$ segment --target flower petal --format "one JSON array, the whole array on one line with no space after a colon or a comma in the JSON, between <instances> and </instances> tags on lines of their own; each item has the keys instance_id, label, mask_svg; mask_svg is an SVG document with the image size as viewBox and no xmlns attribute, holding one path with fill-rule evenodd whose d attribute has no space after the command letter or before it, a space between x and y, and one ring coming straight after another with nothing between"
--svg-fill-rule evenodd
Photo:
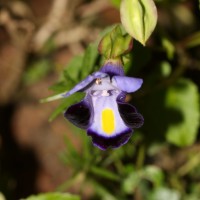
<instances>
[{"instance_id":1,"label":"flower petal","mask_svg":"<svg viewBox=\"0 0 200 200\"><path fill-rule=\"evenodd\" d=\"M112 92L107 94L110 96L90 96L90 100L87 100L90 102L93 112L92 110L93 115L91 123L91 125L89 128L92 132L96 132L97 133L101 136L109 138L114 137L120 134L125 131L128 127L126 126L119 113L118 106L118 105L116 101L118 94L114 92L112 93Z\"/></svg>"},{"instance_id":2,"label":"flower petal","mask_svg":"<svg viewBox=\"0 0 200 200\"><path fill-rule=\"evenodd\" d=\"M141 86L143 82L143 80L139 78L135 78L123 76L114 76L113 78L115 81L117 85L117 87L121 89L121 90L126 92L129 93L137 91Z\"/></svg>"},{"instance_id":3,"label":"flower petal","mask_svg":"<svg viewBox=\"0 0 200 200\"><path fill-rule=\"evenodd\" d=\"M69 107L65 113L64 112L64 117L66 118L77 127L85 129L88 128L90 121L91 114L90 109L90 108L84 100L80 102Z\"/></svg>"},{"instance_id":4,"label":"flower petal","mask_svg":"<svg viewBox=\"0 0 200 200\"><path fill-rule=\"evenodd\" d=\"M119 113L118 109L118 105L116 101L116 97L120 94L113 91L109 93L109 96L92 96L91 94L89 101L94 109L91 121L91 124L87 131L88 135L92 137L92 140L95 146L99 147L100 149L104 150L109 147L116 148L126 143L129 139L131 137L132 129L125 124Z\"/></svg>"},{"instance_id":5,"label":"flower petal","mask_svg":"<svg viewBox=\"0 0 200 200\"><path fill-rule=\"evenodd\" d=\"M97 133L90 130L88 130L87 134L92 137L92 140L93 144L102 150L105 150L110 147L113 148L117 148L127 143L130 138L132 134L132 130L130 129L128 129L126 130L120 134L114 137L109 138L101 136Z\"/></svg>"},{"instance_id":6,"label":"flower petal","mask_svg":"<svg viewBox=\"0 0 200 200\"><path fill-rule=\"evenodd\" d=\"M131 128L138 128L142 126L144 122L144 120L143 116L139 113L137 111L135 107L127 103L118 102L118 106L119 112L126 125Z\"/></svg>"},{"instance_id":7,"label":"flower petal","mask_svg":"<svg viewBox=\"0 0 200 200\"><path fill-rule=\"evenodd\" d=\"M64 93L63 97L67 97L75 93L80 91L84 91L88 86L91 83L96 79L99 78L103 78L109 75L106 74L101 72L95 72L91 75L90 75L83 80L79 83L73 88L65 94Z\"/></svg>"},{"instance_id":8,"label":"flower petal","mask_svg":"<svg viewBox=\"0 0 200 200\"><path fill-rule=\"evenodd\" d=\"M111 60L111 61L108 60L101 68L100 70L101 72L109 74L109 76L120 75L118 76L123 76L124 74L123 65L122 67L121 63L115 62Z\"/></svg>"}]
</instances>

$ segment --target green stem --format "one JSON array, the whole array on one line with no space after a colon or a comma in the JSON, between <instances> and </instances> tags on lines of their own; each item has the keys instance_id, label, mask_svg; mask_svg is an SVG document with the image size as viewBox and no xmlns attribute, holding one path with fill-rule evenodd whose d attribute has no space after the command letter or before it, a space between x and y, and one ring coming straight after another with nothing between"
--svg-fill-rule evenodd
<instances>
[{"instance_id":1,"label":"green stem","mask_svg":"<svg viewBox=\"0 0 200 200\"><path fill-rule=\"evenodd\" d=\"M63 98L65 97L63 95L67 93L67 91L56 95L51 96L40 100L40 103L45 103L49 102Z\"/></svg>"},{"instance_id":2,"label":"green stem","mask_svg":"<svg viewBox=\"0 0 200 200\"><path fill-rule=\"evenodd\" d=\"M140 146L137 159L136 164L136 166L138 169L142 167L144 162L145 156L145 145L141 145L143 146Z\"/></svg>"}]
</instances>

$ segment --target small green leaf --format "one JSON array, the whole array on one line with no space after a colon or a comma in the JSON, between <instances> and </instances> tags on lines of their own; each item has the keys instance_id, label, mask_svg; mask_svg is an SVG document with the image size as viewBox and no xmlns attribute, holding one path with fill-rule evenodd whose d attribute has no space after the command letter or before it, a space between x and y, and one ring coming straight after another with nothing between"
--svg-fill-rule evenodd
<instances>
[{"instance_id":1,"label":"small green leaf","mask_svg":"<svg viewBox=\"0 0 200 200\"><path fill-rule=\"evenodd\" d=\"M199 31L195 33L190 36L184 41L184 45L189 48L191 48L196 47L200 45L200 31Z\"/></svg>"},{"instance_id":2,"label":"small green leaf","mask_svg":"<svg viewBox=\"0 0 200 200\"><path fill-rule=\"evenodd\" d=\"M127 193L129 194L133 192L140 184L142 180L149 180L153 184L155 188L161 186L163 182L164 177L163 173L160 168L159 168L155 166L146 166L146 167L139 170L133 172L129 174L129 175L125 180L123 184L123 190Z\"/></svg>"},{"instance_id":3,"label":"small green leaf","mask_svg":"<svg viewBox=\"0 0 200 200\"><path fill-rule=\"evenodd\" d=\"M90 44L83 55L79 55L74 57L67 66L65 70L64 71L64 76L66 80L76 82L81 80L87 76L93 69L94 68L97 57L98 57L97 44Z\"/></svg>"},{"instance_id":4,"label":"small green leaf","mask_svg":"<svg viewBox=\"0 0 200 200\"><path fill-rule=\"evenodd\" d=\"M199 1L199 11L200 9L200 0Z\"/></svg>"},{"instance_id":5,"label":"small green leaf","mask_svg":"<svg viewBox=\"0 0 200 200\"><path fill-rule=\"evenodd\" d=\"M22 200L80 200L80 197L79 196L66 193L60 193L56 192L54 193L50 193L35 195L33 195L25 199Z\"/></svg>"},{"instance_id":6,"label":"small green leaf","mask_svg":"<svg viewBox=\"0 0 200 200\"><path fill-rule=\"evenodd\" d=\"M52 121L61 113L69 106L69 102L67 98L65 98L62 102L53 112L49 118L50 123Z\"/></svg>"},{"instance_id":7,"label":"small green leaf","mask_svg":"<svg viewBox=\"0 0 200 200\"><path fill-rule=\"evenodd\" d=\"M121 20L122 24L127 32L134 38L144 45L150 36L154 29L156 25L157 21L157 10L153 0L122 0L122 2L120 8L120 12Z\"/></svg>"},{"instance_id":8,"label":"small green leaf","mask_svg":"<svg viewBox=\"0 0 200 200\"><path fill-rule=\"evenodd\" d=\"M166 51L166 52L168 59L172 60L174 56L175 51L175 47L171 41L166 38L162 38L162 45Z\"/></svg>"},{"instance_id":9,"label":"small green leaf","mask_svg":"<svg viewBox=\"0 0 200 200\"><path fill-rule=\"evenodd\" d=\"M120 177L112 172L109 171L103 168L95 167L97 166L92 166L91 168L91 172L94 174L99 176L100 177L106 178L106 179L114 181L119 181L120 179Z\"/></svg>"},{"instance_id":10,"label":"small green leaf","mask_svg":"<svg viewBox=\"0 0 200 200\"><path fill-rule=\"evenodd\" d=\"M66 135L65 134L64 141L65 142L67 149L67 151L69 151L71 156L76 157L74 158L79 157L79 155L80 155L75 147L72 143L70 138Z\"/></svg>"},{"instance_id":11,"label":"small green leaf","mask_svg":"<svg viewBox=\"0 0 200 200\"><path fill-rule=\"evenodd\" d=\"M64 163L69 165L73 167L75 171L76 167L81 168L83 164L83 159L80 153L79 154L76 148L72 143L70 138L66 135L65 136L64 140L66 145L66 150L60 154L60 157Z\"/></svg>"},{"instance_id":12,"label":"small green leaf","mask_svg":"<svg viewBox=\"0 0 200 200\"><path fill-rule=\"evenodd\" d=\"M73 94L73 95L63 99L62 103L57 107L51 115L49 119L50 122L54 120L59 114L65 111L65 109L76 102L78 102L82 99L84 94L82 93L75 93L77 94Z\"/></svg>"},{"instance_id":13,"label":"small green leaf","mask_svg":"<svg viewBox=\"0 0 200 200\"><path fill-rule=\"evenodd\" d=\"M122 188L125 193L129 194L133 193L133 192L136 188L140 182L141 180L141 173L138 173L137 171L133 171L135 172L130 173L128 177L124 180L122 187Z\"/></svg>"},{"instance_id":14,"label":"small green leaf","mask_svg":"<svg viewBox=\"0 0 200 200\"><path fill-rule=\"evenodd\" d=\"M0 192L0 200L6 200L3 194Z\"/></svg>"},{"instance_id":15,"label":"small green leaf","mask_svg":"<svg viewBox=\"0 0 200 200\"><path fill-rule=\"evenodd\" d=\"M152 165L153 166L146 166L148 167L144 168L143 173L143 178L148 180L152 182L156 188L157 187L158 187L162 185L164 178L164 177L163 173L161 169L157 167Z\"/></svg>"},{"instance_id":16,"label":"small green leaf","mask_svg":"<svg viewBox=\"0 0 200 200\"><path fill-rule=\"evenodd\" d=\"M171 67L170 63L166 61L162 61L160 64L161 72L162 77L168 77L171 73L172 70Z\"/></svg>"},{"instance_id":17,"label":"small green leaf","mask_svg":"<svg viewBox=\"0 0 200 200\"><path fill-rule=\"evenodd\" d=\"M97 44L90 44L87 48L84 54L82 63L81 68L81 79L85 78L85 77L93 71L95 64L96 60L98 56Z\"/></svg>"},{"instance_id":18,"label":"small green leaf","mask_svg":"<svg viewBox=\"0 0 200 200\"><path fill-rule=\"evenodd\" d=\"M107 200L118 200L119 198L114 196L114 194L101 184L97 182L94 180L93 179L92 184L94 186L95 192L102 198L100 199Z\"/></svg>"},{"instance_id":19,"label":"small green leaf","mask_svg":"<svg viewBox=\"0 0 200 200\"><path fill-rule=\"evenodd\" d=\"M173 200L181 200L181 196L179 192L175 190L170 189L162 187L161 188L157 188L150 196L150 200L170 200L168 199Z\"/></svg>"},{"instance_id":20,"label":"small green leaf","mask_svg":"<svg viewBox=\"0 0 200 200\"><path fill-rule=\"evenodd\" d=\"M186 79L179 79L175 85L171 86L167 92L166 99L166 104L167 108L176 110L176 111L180 112L181 116L180 122L177 124L170 124L167 130L166 137L168 141L178 146L185 146L193 144L197 136L199 125L199 102L198 89L196 85L191 81Z\"/></svg>"},{"instance_id":21,"label":"small green leaf","mask_svg":"<svg viewBox=\"0 0 200 200\"><path fill-rule=\"evenodd\" d=\"M110 0L113 5L118 8L120 7L121 0Z\"/></svg>"},{"instance_id":22,"label":"small green leaf","mask_svg":"<svg viewBox=\"0 0 200 200\"><path fill-rule=\"evenodd\" d=\"M80 73L82 69L81 70L83 59L83 55L77 55L79 56L75 56L69 63L66 67L63 73L66 80L68 80L76 82L80 79Z\"/></svg>"},{"instance_id":23,"label":"small green leaf","mask_svg":"<svg viewBox=\"0 0 200 200\"><path fill-rule=\"evenodd\" d=\"M49 60L43 59L33 63L27 70L24 74L23 77L23 81L24 79L25 84L31 84L40 80L51 70L52 66L52 65Z\"/></svg>"},{"instance_id":24,"label":"small green leaf","mask_svg":"<svg viewBox=\"0 0 200 200\"><path fill-rule=\"evenodd\" d=\"M53 91L58 94L58 93L62 93L68 91L74 86L74 82L70 81L63 81L56 83L48 88Z\"/></svg>"}]
</instances>

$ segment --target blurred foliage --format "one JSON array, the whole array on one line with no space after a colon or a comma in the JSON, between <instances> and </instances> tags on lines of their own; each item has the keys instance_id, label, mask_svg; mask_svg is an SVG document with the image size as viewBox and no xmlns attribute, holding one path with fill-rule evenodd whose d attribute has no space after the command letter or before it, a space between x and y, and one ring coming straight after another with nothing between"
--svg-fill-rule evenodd
<instances>
[{"instance_id":1,"label":"blurred foliage","mask_svg":"<svg viewBox=\"0 0 200 200\"><path fill-rule=\"evenodd\" d=\"M30 65L28 70L24 73L23 80L25 84L32 84L40 80L46 76L51 69L52 67L52 65L49 59L42 59L39 61L35 62L31 64Z\"/></svg>"},{"instance_id":2,"label":"blurred foliage","mask_svg":"<svg viewBox=\"0 0 200 200\"><path fill-rule=\"evenodd\" d=\"M56 190L61 191L67 191L72 187L80 186L79 194L83 196L86 188L91 187L93 192L87 199L118 200L126 200L130 199L141 200L200 200L200 181L199 129L200 115L199 102L200 40L200 14L198 1L182 0L155 0L159 12L158 25L145 48L135 40L132 49L128 56L130 62L126 62L124 70L128 76L140 77L144 79L144 85L139 91L129 97L131 103L133 103L144 117L145 121L144 126L136 132L128 143L121 148L104 152L94 147L85 132L75 127L71 127L76 137L80 138L82 145L78 151L67 135L65 139L66 149L60 156L62 161L73 170L72 176ZM87 47L84 54L75 56L64 69L60 76L59 81L49 88L55 94L66 92L88 75L99 69L105 59L99 55L97 49L97 41ZM41 79L51 71L52 59L36 59L29 67L24 75L24 83L33 83ZM64 112L67 107L83 98L83 94L75 94L63 100L50 117L50 121L54 119L60 114ZM56 193L27 198L27 200L40 200L55 199ZM120 0L111 0L114 6L119 7ZM111 27L107 27L103 32L104 36ZM63 196L56 199L71 199ZM49 53L53 47L44 50Z\"/></svg>"},{"instance_id":3,"label":"blurred foliage","mask_svg":"<svg viewBox=\"0 0 200 200\"><path fill-rule=\"evenodd\" d=\"M45 194L33 195L27 198L26 200L80 200L80 199L77 195L73 195L64 193L47 193Z\"/></svg>"},{"instance_id":4,"label":"blurred foliage","mask_svg":"<svg viewBox=\"0 0 200 200\"><path fill-rule=\"evenodd\" d=\"M172 109L176 110L181 113L180 114L182 119L181 118L181 123L171 124L169 125L167 129L166 136L168 141L175 144L179 146L184 146L193 144L196 139L197 135L197 132L199 124L199 100L198 91L197 87L193 82L186 79L180 79L170 87L168 89L166 97L166 105L167 109ZM176 116L171 116L171 120L174 117Z\"/></svg>"},{"instance_id":5,"label":"blurred foliage","mask_svg":"<svg viewBox=\"0 0 200 200\"><path fill-rule=\"evenodd\" d=\"M0 192L0 200L5 200L5 199L4 195Z\"/></svg>"}]
</instances>

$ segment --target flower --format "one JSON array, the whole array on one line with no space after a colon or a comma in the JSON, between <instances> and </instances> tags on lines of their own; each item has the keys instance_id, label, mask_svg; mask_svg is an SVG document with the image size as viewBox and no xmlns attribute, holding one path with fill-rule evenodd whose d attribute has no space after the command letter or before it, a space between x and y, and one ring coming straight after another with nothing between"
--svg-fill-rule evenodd
<instances>
[{"instance_id":1,"label":"flower","mask_svg":"<svg viewBox=\"0 0 200 200\"><path fill-rule=\"evenodd\" d=\"M125 98L127 93L134 92L140 88L143 82L143 79L128 77L124 75L123 67L120 61L112 60L107 60L106 62L99 71L95 72L76 85L76 86L63 96L67 97L77 92L85 92L86 94L84 99L80 102L69 107L64 114L65 118L66 118L77 127L87 130L87 134L92 137L92 141L94 145L103 150L105 150L110 147L115 148L119 147L127 143L131 136L134 128L138 128L142 126L144 120L141 114L138 113L135 107L125 102Z\"/></svg>"}]
</instances>

